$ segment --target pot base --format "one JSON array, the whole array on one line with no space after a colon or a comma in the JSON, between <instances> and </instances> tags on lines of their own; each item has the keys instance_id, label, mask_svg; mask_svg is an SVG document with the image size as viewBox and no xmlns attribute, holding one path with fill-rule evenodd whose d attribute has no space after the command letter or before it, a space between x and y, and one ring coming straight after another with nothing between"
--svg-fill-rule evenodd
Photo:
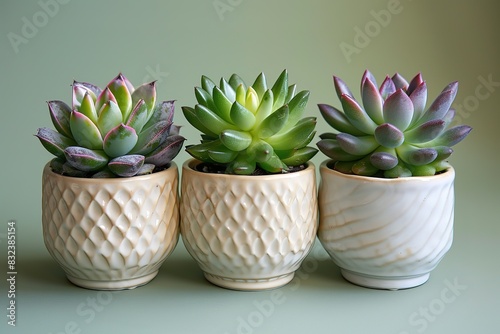
<instances>
[{"instance_id":1,"label":"pot base","mask_svg":"<svg viewBox=\"0 0 500 334\"><path fill-rule=\"evenodd\" d=\"M248 291L258 291L272 289L281 287L285 285L291 281L294 276L294 272L277 277L258 279L236 279L225 277L223 277L207 273L204 273L206 279L210 282L218 286L229 289L233 290Z\"/></svg>"},{"instance_id":2,"label":"pot base","mask_svg":"<svg viewBox=\"0 0 500 334\"><path fill-rule=\"evenodd\" d=\"M67 275L68 280L72 283L78 286L89 289L98 290L118 290L133 289L140 286L144 285L150 282L158 273L157 271L141 277L121 280L105 281L91 280L79 278Z\"/></svg>"},{"instance_id":3,"label":"pot base","mask_svg":"<svg viewBox=\"0 0 500 334\"><path fill-rule=\"evenodd\" d=\"M395 290L406 289L416 287L421 285L425 283L430 277L430 273L424 274L419 276L403 277L383 277L371 276L353 272L341 268L341 273L344 278L348 281L354 284L364 287L378 289L391 290Z\"/></svg>"}]
</instances>

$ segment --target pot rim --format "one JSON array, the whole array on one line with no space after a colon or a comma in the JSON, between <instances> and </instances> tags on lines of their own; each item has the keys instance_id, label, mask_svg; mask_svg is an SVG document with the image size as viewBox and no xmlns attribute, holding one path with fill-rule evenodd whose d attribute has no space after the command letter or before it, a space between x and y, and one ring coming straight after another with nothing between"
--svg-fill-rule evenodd
<instances>
[{"instance_id":1,"label":"pot rim","mask_svg":"<svg viewBox=\"0 0 500 334\"><path fill-rule=\"evenodd\" d=\"M302 170L290 173L275 174L259 175L248 175L226 174L211 173L201 172L194 169L193 167L203 162L199 160L194 158L190 158L183 163L182 169L183 173L191 173L199 175L210 175L211 177L224 178L238 178L238 180L244 181L255 180L264 181L268 179L274 179L286 177L301 177L302 174L306 174L311 172L315 172L315 165L310 161L306 162L307 167Z\"/></svg>"},{"instance_id":2,"label":"pot rim","mask_svg":"<svg viewBox=\"0 0 500 334\"><path fill-rule=\"evenodd\" d=\"M328 159L321 162L320 167L320 171L329 173L347 179L351 179L358 182L387 183L396 183L419 182L424 182L435 181L448 178L455 178L455 170L452 166L448 167L445 171L439 174L430 176L416 176L397 178L382 178L378 177L364 176L352 174L346 174L333 169L327 166L333 159Z\"/></svg>"},{"instance_id":3,"label":"pot rim","mask_svg":"<svg viewBox=\"0 0 500 334\"><path fill-rule=\"evenodd\" d=\"M43 169L43 173L51 176L51 177L63 179L68 182L79 183L92 183L99 184L106 183L110 184L119 183L129 182L146 181L152 178L159 177L165 174L172 173L172 171L178 171L176 163L172 161L169 163L169 167L161 171L150 174L137 176L128 177L106 178L95 178L75 177L71 176L63 175L53 172L50 166L50 161L45 164Z\"/></svg>"}]
</instances>

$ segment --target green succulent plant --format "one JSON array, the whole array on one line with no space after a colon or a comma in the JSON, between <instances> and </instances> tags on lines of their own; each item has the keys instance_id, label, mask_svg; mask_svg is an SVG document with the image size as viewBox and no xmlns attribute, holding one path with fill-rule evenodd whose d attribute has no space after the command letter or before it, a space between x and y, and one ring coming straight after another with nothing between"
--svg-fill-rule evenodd
<instances>
[{"instance_id":1,"label":"green succulent plant","mask_svg":"<svg viewBox=\"0 0 500 334\"><path fill-rule=\"evenodd\" d=\"M222 77L218 86L206 76L201 77L201 87L195 87L195 94L198 104L194 107L182 107L183 112L189 123L202 132L200 144L187 146L186 150L193 157L207 163L219 165L229 174L253 174L258 167L268 173L277 173L288 172L292 166L302 165L312 158L318 151L315 147L307 147L315 135L316 117L302 117L310 95L309 91L296 92L296 84L288 86L288 72L284 70L270 89L268 87L264 73L260 74L251 86L247 86L239 76L234 73L227 81Z\"/></svg>"},{"instance_id":2,"label":"green succulent plant","mask_svg":"<svg viewBox=\"0 0 500 334\"><path fill-rule=\"evenodd\" d=\"M397 72L392 78L387 76L379 88L373 75L367 70L362 77L361 86L362 104L357 101L346 84L339 77L334 77L334 86L343 109L342 111L328 104L318 104L319 109L326 122L335 129L337 133L325 133L320 136L321 140L317 144L318 148L333 161L335 169L343 173L391 178L400 177L434 175L447 169L449 165L446 160L453 152L451 147L461 141L468 135L472 128L466 125L451 126L456 112L450 107L458 91L458 82L453 82L446 86L426 110L427 94L427 86L419 72L409 83Z\"/></svg>"},{"instance_id":3,"label":"green succulent plant","mask_svg":"<svg viewBox=\"0 0 500 334\"><path fill-rule=\"evenodd\" d=\"M156 104L156 89L154 81L135 88L126 77L120 73L103 89L89 83L74 81L72 87L72 108L64 102L57 100L49 101L48 105L51 119L56 131L49 128L39 128L35 135L49 152L56 156L51 162L52 170L60 174L78 177L127 177L152 173L157 169L165 168L179 152L185 139L179 135L179 127L173 124L174 110L174 101L166 101Z\"/></svg>"}]
</instances>

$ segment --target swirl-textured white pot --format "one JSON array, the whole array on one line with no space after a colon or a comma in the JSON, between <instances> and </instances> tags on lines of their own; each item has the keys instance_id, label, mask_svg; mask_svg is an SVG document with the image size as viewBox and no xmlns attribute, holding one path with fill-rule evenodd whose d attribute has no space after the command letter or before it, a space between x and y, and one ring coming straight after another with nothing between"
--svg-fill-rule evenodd
<instances>
[{"instance_id":1,"label":"swirl-textured white pot","mask_svg":"<svg viewBox=\"0 0 500 334\"><path fill-rule=\"evenodd\" d=\"M52 172L48 164L44 167L42 185L42 218L44 242L49 252L62 268L71 282L82 287L101 290L111 290L130 289L148 283L156 276L161 265L176 246L179 235L178 167L172 162L168 169L148 175L125 178L92 179L63 176Z\"/></svg>"},{"instance_id":2,"label":"swirl-textured white pot","mask_svg":"<svg viewBox=\"0 0 500 334\"><path fill-rule=\"evenodd\" d=\"M354 284L374 288L395 290L414 287L425 283L432 271L452 245L454 210L454 169L450 168L445 172L436 176L389 179L348 175L330 169L326 160L320 167L321 181L319 189L319 203L320 219L318 235L320 241L335 263L340 267L343 277Z\"/></svg>"},{"instance_id":3,"label":"swirl-textured white pot","mask_svg":"<svg viewBox=\"0 0 500 334\"><path fill-rule=\"evenodd\" d=\"M251 176L215 174L201 172L194 169L199 161L192 159L184 163L181 184L181 234L187 250L200 266L207 280L221 287L238 290L262 290L283 286L292 280L295 272L312 247L317 233L317 200L315 168L311 162L305 170L286 174Z\"/></svg>"}]
</instances>

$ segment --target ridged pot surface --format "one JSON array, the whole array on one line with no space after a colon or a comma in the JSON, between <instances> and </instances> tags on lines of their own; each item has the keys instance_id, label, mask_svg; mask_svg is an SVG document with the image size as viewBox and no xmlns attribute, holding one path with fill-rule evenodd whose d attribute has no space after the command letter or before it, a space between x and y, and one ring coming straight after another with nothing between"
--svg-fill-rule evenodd
<instances>
[{"instance_id":1,"label":"ridged pot surface","mask_svg":"<svg viewBox=\"0 0 500 334\"><path fill-rule=\"evenodd\" d=\"M53 173L48 164L44 167L42 185L42 218L44 242L49 252L65 271L69 280L75 284L86 288L110 290L132 288L145 284L155 277L161 265L173 250L178 240L179 228L178 168L173 162L168 169L153 174L128 178L97 179L68 177Z\"/></svg>"},{"instance_id":2,"label":"ridged pot surface","mask_svg":"<svg viewBox=\"0 0 500 334\"><path fill-rule=\"evenodd\" d=\"M430 271L434 269L452 244L454 211L454 169L450 168L444 173L435 176L388 179L347 175L330 169L325 161L320 166L321 180L319 190L320 223L318 233L319 240L341 270L344 277L353 283L374 288L395 289L406 288L422 284L428 279Z\"/></svg>"},{"instance_id":3,"label":"ridged pot surface","mask_svg":"<svg viewBox=\"0 0 500 334\"><path fill-rule=\"evenodd\" d=\"M184 164L181 185L181 234L187 250L198 263L209 281L223 287L241 290L257 290L277 287L288 283L313 245L317 230L317 196L314 164L309 164L305 170L288 174L253 176L215 174L203 173L193 169L200 161L190 160Z\"/></svg>"}]
</instances>

